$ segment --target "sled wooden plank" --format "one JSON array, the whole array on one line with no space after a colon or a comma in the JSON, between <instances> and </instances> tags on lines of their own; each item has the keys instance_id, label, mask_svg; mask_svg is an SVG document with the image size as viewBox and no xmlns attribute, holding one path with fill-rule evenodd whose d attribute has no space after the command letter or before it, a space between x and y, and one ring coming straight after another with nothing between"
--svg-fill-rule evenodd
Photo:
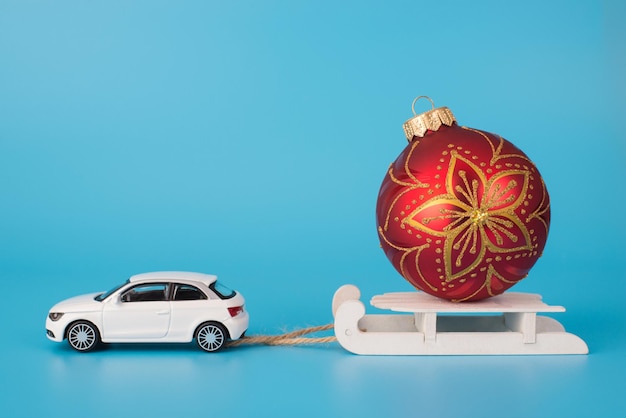
<instances>
[{"instance_id":1,"label":"sled wooden plank","mask_svg":"<svg viewBox=\"0 0 626 418\"><path fill-rule=\"evenodd\" d=\"M564 312L565 308L561 306L551 306L542 302L541 295L511 292L474 302L457 303L437 298L422 292L397 292L373 296L371 303L374 307L399 312L429 312L442 313L451 312L456 313L521 312Z\"/></svg>"}]
</instances>

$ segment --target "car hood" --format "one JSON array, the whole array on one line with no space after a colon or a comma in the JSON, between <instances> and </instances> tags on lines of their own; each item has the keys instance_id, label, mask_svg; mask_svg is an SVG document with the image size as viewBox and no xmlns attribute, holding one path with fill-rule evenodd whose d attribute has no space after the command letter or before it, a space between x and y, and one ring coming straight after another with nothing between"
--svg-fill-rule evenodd
<instances>
[{"instance_id":1,"label":"car hood","mask_svg":"<svg viewBox=\"0 0 626 418\"><path fill-rule=\"evenodd\" d=\"M64 313L71 312L96 311L102 309L102 302L97 301L93 298L104 292L97 292L73 297L62 301L53 306L50 310L52 312L60 312Z\"/></svg>"}]
</instances>

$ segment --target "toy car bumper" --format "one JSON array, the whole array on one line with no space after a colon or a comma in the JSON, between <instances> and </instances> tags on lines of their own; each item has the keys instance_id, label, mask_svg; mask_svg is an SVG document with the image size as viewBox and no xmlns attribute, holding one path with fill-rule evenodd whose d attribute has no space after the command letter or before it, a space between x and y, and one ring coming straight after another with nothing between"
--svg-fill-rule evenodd
<instances>
[{"instance_id":1,"label":"toy car bumper","mask_svg":"<svg viewBox=\"0 0 626 418\"><path fill-rule=\"evenodd\" d=\"M244 311L235 317L230 319L224 323L228 330L231 340L236 340L240 338L244 333L247 329L249 325L249 315L247 311Z\"/></svg>"},{"instance_id":2,"label":"toy car bumper","mask_svg":"<svg viewBox=\"0 0 626 418\"><path fill-rule=\"evenodd\" d=\"M49 318L47 318L46 323L46 334L49 339L56 342L62 342L64 338L65 321L53 321Z\"/></svg>"}]
</instances>

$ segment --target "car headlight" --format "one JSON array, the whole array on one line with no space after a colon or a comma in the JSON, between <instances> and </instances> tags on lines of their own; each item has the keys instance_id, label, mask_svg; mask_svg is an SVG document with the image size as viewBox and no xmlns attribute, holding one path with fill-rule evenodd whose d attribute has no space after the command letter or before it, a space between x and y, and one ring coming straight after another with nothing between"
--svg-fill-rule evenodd
<instances>
[{"instance_id":1,"label":"car headlight","mask_svg":"<svg viewBox=\"0 0 626 418\"><path fill-rule=\"evenodd\" d=\"M57 321L64 315L63 313L55 312L50 312L48 316L52 321Z\"/></svg>"}]
</instances>

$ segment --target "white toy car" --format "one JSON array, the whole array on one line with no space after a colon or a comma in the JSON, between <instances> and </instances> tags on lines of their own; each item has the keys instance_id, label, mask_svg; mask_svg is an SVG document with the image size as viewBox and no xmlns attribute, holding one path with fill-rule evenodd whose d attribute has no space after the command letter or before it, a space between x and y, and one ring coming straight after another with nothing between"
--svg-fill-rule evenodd
<instances>
[{"instance_id":1,"label":"white toy car","mask_svg":"<svg viewBox=\"0 0 626 418\"><path fill-rule=\"evenodd\" d=\"M249 316L244 307L244 299L242 295L218 283L217 276L190 272L154 272L135 275L123 284L105 293L94 293L67 299L53 306L46 321L47 337L53 341L60 342L67 338L70 346L81 352L91 351L100 343L139 342L189 342L195 339L200 348L209 352L220 350L228 340L238 340L248 328Z\"/></svg>"}]
</instances>

